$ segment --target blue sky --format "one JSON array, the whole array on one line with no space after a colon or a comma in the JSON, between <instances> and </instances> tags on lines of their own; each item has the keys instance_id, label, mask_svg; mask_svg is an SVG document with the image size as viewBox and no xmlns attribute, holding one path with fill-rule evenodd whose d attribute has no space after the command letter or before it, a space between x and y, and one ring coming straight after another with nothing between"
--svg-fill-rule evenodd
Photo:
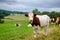
<instances>
[{"instance_id":1,"label":"blue sky","mask_svg":"<svg viewBox=\"0 0 60 40\"><path fill-rule=\"evenodd\" d=\"M8 10L13 11L22 11L27 12L25 11L30 12L32 11L32 10L36 8L40 11L56 11L60 12L60 0L0 0L0 9Z\"/></svg>"}]
</instances>

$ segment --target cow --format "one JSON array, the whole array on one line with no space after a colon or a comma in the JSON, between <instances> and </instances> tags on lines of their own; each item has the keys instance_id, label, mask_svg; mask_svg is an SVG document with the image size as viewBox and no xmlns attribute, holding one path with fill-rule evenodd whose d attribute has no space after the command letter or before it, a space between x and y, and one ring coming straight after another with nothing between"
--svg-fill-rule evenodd
<instances>
[{"instance_id":1,"label":"cow","mask_svg":"<svg viewBox=\"0 0 60 40\"><path fill-rule=\"evenodd\" d=\"M50 23L53 24L55 19L54 18L50 18Z\"/></svg>"},{"instance_id":2,"label":"cow","mask_svg":"<svg viewBox=\"0 0 60 40\"><path fill-rule=\"evenodd\" d=\"M56 24L59 28L60 22L60 17L57 17L56 20Z\"/></svg>"},{"instance_id":3,"label":"cow","mask_svg":"<svg viewBox=\"0 0 60 40\"><path fill-rule=\"evenodd\" d=\"M21 25L17 23L15 25L16 27L20 27Z\"/></svg>"},{"instance_id":4,"label":"cow","mask_svg":"<svg viewBox=\"0 0 60 40\"><path fill-rule=\"evenodd\" d=\"M37 34L40 34L40 28L41 26L44 27L45 35L49 34L48 33L48 28L50 21L50 17L46 15L38 15L34 14L31 12L27 14L24 15L29 18L29 22L32 26L34 34L34 37L37 37Z\"/></svg>"}]
</instances>

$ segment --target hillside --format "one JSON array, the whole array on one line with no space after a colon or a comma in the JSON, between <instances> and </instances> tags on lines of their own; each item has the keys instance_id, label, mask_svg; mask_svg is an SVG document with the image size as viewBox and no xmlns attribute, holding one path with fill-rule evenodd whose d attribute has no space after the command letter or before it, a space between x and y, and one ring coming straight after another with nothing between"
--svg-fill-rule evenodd
<instances>
[{"instance_id":1,"label":"hillside","mask_svg":"<svg viewBox=\"0 0 60 40\"><path fill-rule=\"evenodd\" d=\"M29 12L25 12L13 11L4 10L0 9L0 12L4 12L10 14L25 14Z\"/></svg>"},{"instance_id":2,"label":"hillside","mask_svg":"<svg viewBox=\"0 0 60 40\"><path fill-rule=\"evenodd\" d=\"M38 36L37 38L33 38L33 31L32 27L30 27L32 28L28 27L28 19L23 15L25 14L15 14L17 15L12 15L6 16L4 20L5 22L2 24L0 24L0 40L60 40L60 27L55 27L55 24L50 24L48 28L49 31L47 36L44 35L44 31L42 30L45 28L41 28L40 32L41 32ZM21 27L17 27L16 28L15 23L17 23L21 24Z\"/></svg>"}]
</instances>

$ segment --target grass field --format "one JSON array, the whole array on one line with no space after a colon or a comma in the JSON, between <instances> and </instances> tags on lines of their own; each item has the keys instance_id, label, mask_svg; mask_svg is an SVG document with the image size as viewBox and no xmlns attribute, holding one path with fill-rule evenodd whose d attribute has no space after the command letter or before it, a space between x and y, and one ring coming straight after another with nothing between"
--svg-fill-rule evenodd
<instances>
[{"instance_id":1,"label":"grass field","mask_svg":"<svg viewBox=\"0 0 60 40\"><path fill-rule=\"evenodd\" d=\"M28 24L28 18L26 18L23 14L19 14L19 16L17 13L16 15L12 15L5 17L4 21L6 21L2 24L0 24L0 40L60 40L60 27L54 27L55 24L52 24L48 27L50 31L48 35L46 36L41 33L40 35L38 38L34 39L33 36L33 31L31 27L29 29ZM21 28L20 26L19 28L15 26L15 23L17 23L21 24ZM43 31L43 28L41 28L41 32Z\"/></svg>"}]
</instances>

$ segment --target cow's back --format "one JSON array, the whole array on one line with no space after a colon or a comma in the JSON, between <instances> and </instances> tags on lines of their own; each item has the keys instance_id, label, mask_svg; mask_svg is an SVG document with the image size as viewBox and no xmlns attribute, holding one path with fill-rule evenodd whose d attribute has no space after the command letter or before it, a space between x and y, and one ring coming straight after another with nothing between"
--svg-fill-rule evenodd
<instances>
[{"instance_id":1,"label":"cow's back","mask_svg":"<svg viewBox=\"0 0 60 40\"><path fill-rule=\"evenodd\" d=\"M49 25L50 17L46 15L40 15L42 16L37 15L37 17L38 17L40 21L40 25L42 26Z\"/></svg>"}]
</instances>

